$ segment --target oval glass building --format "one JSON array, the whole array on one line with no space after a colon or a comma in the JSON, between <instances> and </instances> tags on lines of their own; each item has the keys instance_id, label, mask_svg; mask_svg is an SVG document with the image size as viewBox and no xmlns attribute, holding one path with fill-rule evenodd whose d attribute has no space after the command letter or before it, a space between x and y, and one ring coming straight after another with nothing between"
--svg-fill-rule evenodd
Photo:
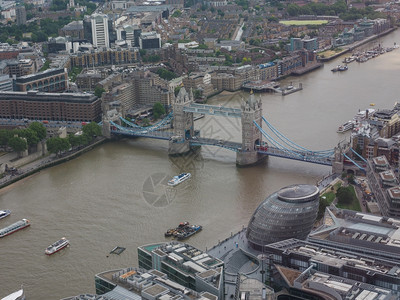
<instances>
[{"instance_id":1,"label":"oval glass building","mask_svg":"<svg viewBox=\"0 0 400 300\"><path fill-rule=\"evenodd\" d=\"M291 238L305 239L310 232L316 219L319 207L319 188L313 185L299 184L285 187L265 199L258 207L250 219L246 234L247 239L250 246L257 250L262 250L262 246L268 244Z\"/></svg>"}]
</instances>

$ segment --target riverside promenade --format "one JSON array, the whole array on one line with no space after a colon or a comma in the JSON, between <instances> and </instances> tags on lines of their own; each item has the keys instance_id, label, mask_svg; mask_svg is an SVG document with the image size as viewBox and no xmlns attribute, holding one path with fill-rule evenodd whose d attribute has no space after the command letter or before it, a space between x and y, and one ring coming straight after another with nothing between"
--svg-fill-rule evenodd
<instances>
[{"instance_id":1,"label":"riverside promenade","mask_svg":"<svg viewBox=\"0 0 400 300\"><path fill-rule=\"evenodd\" d=\"M342 46L340 47L344 49L342 51L338 52L331 56L327 57L321 57L319 56L318 60L321 62L326 62L336 58L342 55L355 49L356 48L365 44L381 37L382 36L386 35L398 29L396 28L391 28L379 34L373 35L367 38L357 42L352 43L352 44Z\"/></svg>"}]
</instances>

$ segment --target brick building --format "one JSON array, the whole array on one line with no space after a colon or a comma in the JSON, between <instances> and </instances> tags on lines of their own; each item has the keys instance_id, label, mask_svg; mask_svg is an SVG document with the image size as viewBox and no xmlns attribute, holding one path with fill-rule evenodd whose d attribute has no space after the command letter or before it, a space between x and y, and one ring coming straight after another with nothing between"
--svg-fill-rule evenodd
<instances>
[{"instance_id":1,"label":"brick building","mask_svg":"<svg viewBox=\"0 0 400 300\"><path fill-rule=\"evenodd\" d=\"M69 67L71 68L76 67L85 68L89 68L98 66L109 65L130 64L138 61L138 50L135 48L121 49L123 48L116 49L100 48L99 50L83 53L78 53L71 55Z\"/></svg>"},{"instance_id":2,"label":"brick building","mask_svg":"<svg viewBox=\"0 0 400 300\"><path fill-rule=\"evenodd\" d=\"M23 91L36 90L46 92L57 92L66 90L68 86L68 75L65 69L49 69L42 72L30 75L23 76L16 79L16 91Z\"/></svg>"},{"instance_id":3,"label":"brick building","mask_svg":"<svg viewBox=\"0 0 400 300\"><path fill-rule=\"evenodd\" d=\"M70 93L45 93L36 91L18 92L14 92L0 91L0 118L15 118L20 119L27 118L33 120L49 120L72 121L99 122L101 119L101 100L92 94Z\"/></svg>"}]
</instances>

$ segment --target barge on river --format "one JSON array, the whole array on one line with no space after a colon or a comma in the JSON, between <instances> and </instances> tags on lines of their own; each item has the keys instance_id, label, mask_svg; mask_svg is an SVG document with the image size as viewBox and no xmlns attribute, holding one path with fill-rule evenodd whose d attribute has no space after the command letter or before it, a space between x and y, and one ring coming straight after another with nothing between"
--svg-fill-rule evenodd
<instances>
[{"instance_id":1,"label":"barge on river","mask_svg":"<svg viewBox=\"0 0 400 300\"><path fill-rule=\"evenodd\" d=\"M169 237L172 236L178 239L178 240L182 240L188 238L193 235L202 230L202 226L200 225L190 225L189 222L183 222L178 225L178 227L170 229L165 232L165 237Z\"/></svg>"}]
</instances>

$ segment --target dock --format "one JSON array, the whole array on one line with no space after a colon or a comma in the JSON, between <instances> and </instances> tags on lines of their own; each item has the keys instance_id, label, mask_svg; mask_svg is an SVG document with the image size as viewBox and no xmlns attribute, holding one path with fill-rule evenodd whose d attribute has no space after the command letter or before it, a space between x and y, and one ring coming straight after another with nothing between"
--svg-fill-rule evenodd
<instances>
[{"instance_id":1,"label":"dock","mask_svg":"<svg viewBox=\"0 0 400 300\"><path fill-rule=\"evenodd\" d=\"M242 89L249 91L258 92L281 92L279 85L280 84L273 81L266 81L258 80L256 81L251 81L247 82L242 85Z\"/></svg>"},{"instance_id":2,"label":"dock","mask_svg":"<svg viewBox=\"0 0 400 300\"><path fill-rule=\"evenodd\" d=\"M295 87L291 85L281 90L283 91L281 92L283 96L294 93L295 92L299 91L303 89L302 86L302 82L301 84L300 82L298 87Z\"/></svg>"}]
</instances>

